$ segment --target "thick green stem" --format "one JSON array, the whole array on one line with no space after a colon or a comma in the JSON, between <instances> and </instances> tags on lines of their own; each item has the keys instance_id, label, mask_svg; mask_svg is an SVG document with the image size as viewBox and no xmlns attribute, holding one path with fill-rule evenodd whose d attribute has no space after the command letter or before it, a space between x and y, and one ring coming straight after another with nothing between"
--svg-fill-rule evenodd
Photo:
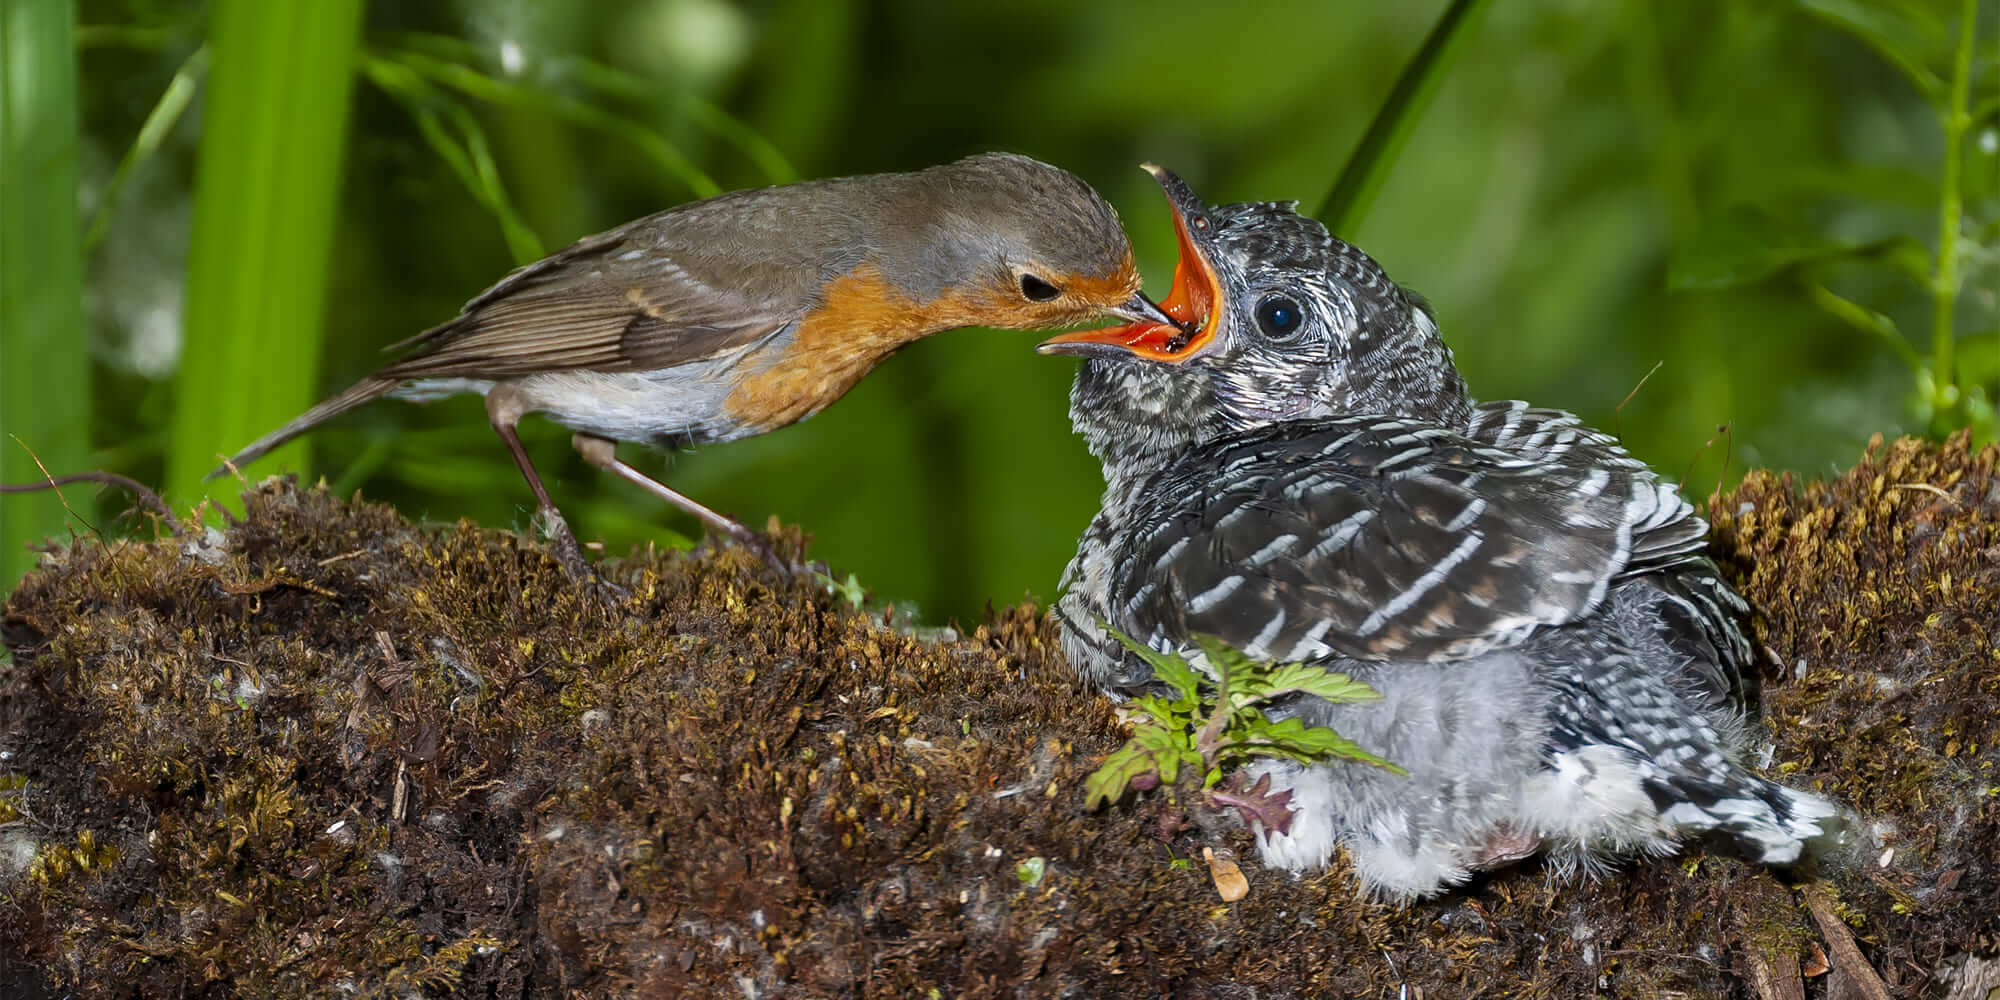
<instances>
[{"instance_id":1,"label":"thick green stem","mask_svg":"<svg viewBox=\"0 0 2000 1000\"><path fill-rule=\"evenodd\" d=\"M9 0L0 6L0 347L0 481L16 483L43 480L42 465L56 475L81 471L89 456L89 362L82 300L78 176L78 125L74 11L70 0ZM0 506L0 593L9 590L34 559L25 544L84 525L69 522L63 502L53 494L7 496ZM91 487L71 487L65 492L81 514L90 511Z\"/></svg>"},{"instance_id":2,"label":"thick green stem","mask_svg":"<svg viewBox=\"0 0 2000 1000\"><path fill-rule=\"evenodd\" d=\"M319 394L319 360L350 93L362 12L361 0L274 3L267 0L220 0L212 8L208 78L190 242L186 299L186 337L168 453L168 496L181 503L202 495L202 476L224 455L304 410ZM305 464L303 444L293 444L261 472Z\"/></svg>"},{"instance_id":3,"label":"thick green stem","mask_svg":"<svg viewBox=\"0 0 2000 1000\"><path fill-rule=\"evenodd\" d=\"M1969 128L1968 99L1978 0L1961 0L1961 21L1948 102L1943 124L1945 142L1939 218L1939 241L1933 285L1933 413L1940 418L1956 412L1960 396L1956 382L1955 361L1955 314L1960 281L1959 272L1958 238L1962 212L1961 177L1964 153L1964 139Z\"/></svg>"}]
</instances>

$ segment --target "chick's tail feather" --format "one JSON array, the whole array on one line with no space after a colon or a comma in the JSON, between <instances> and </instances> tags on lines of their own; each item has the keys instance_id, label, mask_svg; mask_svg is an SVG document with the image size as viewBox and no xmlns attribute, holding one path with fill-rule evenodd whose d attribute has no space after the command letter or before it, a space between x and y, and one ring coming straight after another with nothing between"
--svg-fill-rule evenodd
<instances>
[{"instance_id":1,"label":"chick's tail feather","mask_svg":"<svg viewBox=\"0 0 2000 1000\"><path fill-rule=\"evenodd\" d=\"M369 377L356 383L345 390L319 403L292 420L248 445L204 477L205 481L215 479L234 468L239 469L319 425L362 405L384 396L402 384L403 380Z\"/></svg>"},{"instance_id":2,"label":"chick's tail feather","mask_svg":"<svg viewBox=\"0 0 2000 1000\"><path fill-rule=\"evenodd\" d=\"M1851 818L1830 801L1813 794L1791 789L1752 775L1743 775L1741 780L1726 783L1698 780L1676 782L1672 795L1680 801L1662 811L1666 820L1683 831L1719 835L1731 841L1743 856L1770 865L1790 865L1832 854L1849 845L1855 834Z\"/></svg>"}]
</instances>

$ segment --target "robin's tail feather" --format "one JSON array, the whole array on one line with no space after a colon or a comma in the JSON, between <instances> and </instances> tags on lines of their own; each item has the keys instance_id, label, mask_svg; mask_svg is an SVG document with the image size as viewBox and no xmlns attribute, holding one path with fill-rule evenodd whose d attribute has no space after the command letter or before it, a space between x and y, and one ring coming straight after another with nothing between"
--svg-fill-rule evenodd
<instances>
[{"instance_id":1,"label":"robin's tail feather","mask_svg":"<svg viewBox=\"0 0 2000 1000\"><path fill-rule=\"evenodd\" d=\"M403 380L370 377L319 403L284 425L253 442L206 476L204 480L212 480L230 471L232 467L239 469L315 427L348 411L379 398L397 388Z\"/></svg>"}]
</instances>

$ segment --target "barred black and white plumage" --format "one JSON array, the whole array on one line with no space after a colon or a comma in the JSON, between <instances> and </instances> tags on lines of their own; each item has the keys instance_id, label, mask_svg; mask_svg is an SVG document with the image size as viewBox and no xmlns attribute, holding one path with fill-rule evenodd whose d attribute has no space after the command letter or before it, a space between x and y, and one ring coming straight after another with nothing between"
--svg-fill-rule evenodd
<instances>
[{"instance_id":1,"label":"barred black and white plumage","mask_svg":"<svg viewBox=\"0 0 2000 1000\"><path fill-rule=\"evenodd\" d=\"M1258 765L1295 794L1292 831L1260 838L1267 861L1292 868L1321 865L1344 844L1368 886L1400 899L1437 892L1483 869L1550 847L1561 864L1587 864L1604 855L1671 852L1683 838L1714 834L1765 863L1792 864L1840 839L1844 820L1828 802L1763 780L1740 765L1756 705L1754 655L1742 625L1747 608L1704 554L1707 526L1673 486L1572 414L1510 402L1473 405L1428 312L1363 254L1281 204L1203 207L1177 178L1160 171L1184 239L1176 299L1207 301L1181 283L1209 280L1216 311L1203 332L1175 331L1157 351L1135 330L1061 337L1044 349L1087 355L1072 395L1072 419L1105 468L1107 495L1066 574L1057 612L1068 657L1087 678L1116 693L1144 688L1148 669L1096 626L1099 619L1158 648L1187 651L1191 635L1209 633L1259 659L1321 663L1374 685L1382 701L1337 706L1302 698L1281 711L1329 726L1409 771L1407 778L1364 765Z\"/></svg>"}]
</instances>

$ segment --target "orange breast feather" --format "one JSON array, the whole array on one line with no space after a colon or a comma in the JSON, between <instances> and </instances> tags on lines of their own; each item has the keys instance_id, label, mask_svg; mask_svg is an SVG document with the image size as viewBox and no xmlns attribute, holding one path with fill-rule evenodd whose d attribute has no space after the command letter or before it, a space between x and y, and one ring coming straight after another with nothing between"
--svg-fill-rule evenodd
<instances>
[{"instance_id":1,"label":"orange breast feather","mask_svg":"<svg viewBox=\"0 0 2000 1000\"><path fill-rule=\"evenodd\" d=\"M776 429L813 415L849 391L865 375L899 348L933 333L979 323L998 303L952 292L928 301L913 300L880 276L879 272L866 265L828 285L820 307L802 319L792 340L773 364L742 379L723 404L730 415L759 430Z\"/></svg>"}]
</instances>

